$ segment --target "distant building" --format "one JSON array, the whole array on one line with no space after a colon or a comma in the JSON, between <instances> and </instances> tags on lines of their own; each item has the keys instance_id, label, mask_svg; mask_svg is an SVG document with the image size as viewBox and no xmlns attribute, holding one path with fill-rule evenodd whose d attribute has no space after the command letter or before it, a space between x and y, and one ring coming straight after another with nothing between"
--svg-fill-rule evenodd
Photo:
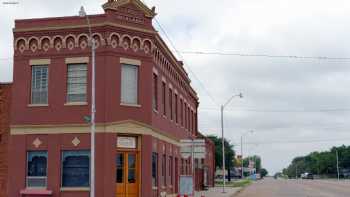
<instances>
[{"instance_id":1,"label":"distant building","mask_svg":"<svg viewBox=\"0 0 350 197\"><path fill-rule=\"evenodd\" d=\"M149 8L139 0L110 0L102 6L106 13L89 16L92 28L93 37L97 45L96 54L96 119L97 123L96 144L96 197L122 196L143 197L155 197L166 195L175 196L179 190L179 175L191 175L191 159L182 158L180 154L180 140L198 136L197 121L198 96L191 86L189 78L181 62L176 59L152 25L152 20L155 15L155 10ZM90 125L86 120L90 114L91 76L91 49L89 45L89 32L86 18L77 16L16 20L14 30L14 80L12 90L11 127L9 163L8 196L12 197L45 195L55 197L85 197L89 196L90 180ZM210 151L207 158L200 163L208 167L207 176L212 178L214 154ZM208 141L207 146L211 150L213 145ZM213 185L212 180L208 178L208 184Z\"/></svg>"},{"instance_id":2,"label":"distant building","mask_svg":"<svg viewBox=\"0 0 350 197\"><path fill-rule=\"evenodd\" d=\"M8 142L10 130L9 126L10 122L10 104L11 88L11 84L6 83L0 83L0 196L2 197L6 197L7 195L8 181L7 183L8 177L8 146L9 140Z\"/></svg>"},{"instance_id":3,"label":"distant building","mask_svg":"<svg viewBox=\"0 0 350 197\"><path fill-rule=\"evenodd\" d=\"M195 159L195 172L196 170L195 180L196 190L202 190L206 188L207 187L213 187L215 183L215 144L208 138L203 135L203 134L199 133L197 138L206 140L205 141L205 149L206 153L204 159Z\"/></svg>"}]
</instances>

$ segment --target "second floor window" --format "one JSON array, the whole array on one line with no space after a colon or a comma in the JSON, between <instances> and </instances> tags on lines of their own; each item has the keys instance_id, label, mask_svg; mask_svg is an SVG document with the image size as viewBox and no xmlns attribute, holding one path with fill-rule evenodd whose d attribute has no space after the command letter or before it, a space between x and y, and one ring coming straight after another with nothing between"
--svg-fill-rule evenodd
<instances>
[{"instance_id":1,"label":"second floor window","mask_svg":"<svg viewBox=\"0 0 350 197\"><path fill-rule=\"evenodd\" d=\"M165 82L162 82L162 101L163 111L163 115L166 115L166 86Z\"/></svg>"},{"instance_id":2,"label":"second floor window","mask_svg":"<svg viewBox=\"0 0 350 197\"><path fill-rule=\"evenodd\" d=\"M122 64L121 69L121 102L125 104L138 104L138 66L125 64Z\"/></svg>"},{"instance_id":3,"label":"second floor window","mask_svg":"<svg viewBox=\"0 0 350 197\"><path fill-rule=\"evenodd\" d=\"M172 91L173 90L169 89L169 107L170 119L173 120L173 96Z\"/></svg>"},{"instance_id":4,"label":"second floor window","mask_svg":"<svg viewBox=\"0 0 350 197\"><path fill-rule=\"evenodd\" d=\"M48 66L32 66L32 77L31 96L31 104L48 104Z\"/></svg>"},{"instance_id":5,"label":"second floor window","mask_svg":"<svg viewBox=\"0 0 350 197\"><path fill-rule=\"evenodd\" d=\"M155 74L153 74L153 107L157 112L158 110L158 76Z\"/></svg>"},{"instance_id":6,"label":"second floor window","mask_svg":"<svg viewBox=\"0 0 350 197\"><path fill-rule=\"evenodd\" d=\"M67 75L67 102L86 102L87 100L87 65L85 64L70 64L69 66L68 64Z\"/></svg>"},{"instance_id":7,"label":"second floor window","mask_svg":"<svg viewBox=\"0 0 350 197\"><path fill-rule=\"evenodd\" d=\"M180 99L180 121L182 126L184 126L183 121L184 123L183 118L183 101L184 100Z\"/></svg>"},{"instance_id":8,"label":"second floor window","mask_svg":"<svg viewBox=\"0 0 350 197\"><path fill-rule=\"evenodd\" d=\"M178 96L179 95L175 94L175 122L178 123Z\"/></svg>"},{"instance_id":9,"label":"second floor window","mask_svg":"<svg viewBox=\"0 0 350 197\"><path fill-rule=\"evenodd\" d=\"M46 188L47 184L47 151L29 151L27 154L27 171L26 186L29 188Z\"/></svg>"}]
</instances>

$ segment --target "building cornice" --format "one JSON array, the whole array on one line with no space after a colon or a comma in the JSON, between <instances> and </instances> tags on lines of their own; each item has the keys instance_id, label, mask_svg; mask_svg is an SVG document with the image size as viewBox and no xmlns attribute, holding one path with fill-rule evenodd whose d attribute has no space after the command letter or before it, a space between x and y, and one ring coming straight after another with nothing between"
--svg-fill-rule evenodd
<instances>
[{"instance_id":1,"label":"building cornice","mask_svg":"<svg viewBox=\"0 0 350 197\"><path fill-rule=\"evenodd\" d=\"M147 135L150 135L158 139L180 146L180 140L174 136L167 133L151 126L147 124L132 120L121 121L108 123L100 123L96 124L96 133L115 133ZM39 124L41 125L10 125L11 130L10 133L12 135L21 135L44 134L69 134L73 133L78 134L86 134L90 133L90 124L49 124L45 125Z\"/></svg>"},{"instance_id":2,"label":"building cornice","mask_svg":"<svg viewBox=\"0 0 350 197\"><path fill-rule=\"evenodd\" d=\"M86 24L84 25L72 25L52 26L43 27L27 28L13 28L13 32L16 33L26 32L24 33L32 32L49 31L64 30L71 29L88 28L88 25ZM145 33L155 34L158 33L154 30L152 30L145 28L136 27L128 25L124 25L112 22L100 22L102 23L97 23L91 24L92 29L93 28L98 27L110 26L114 27L123 28L130 30L137 31Z\"/></svg>"}]
</instances>

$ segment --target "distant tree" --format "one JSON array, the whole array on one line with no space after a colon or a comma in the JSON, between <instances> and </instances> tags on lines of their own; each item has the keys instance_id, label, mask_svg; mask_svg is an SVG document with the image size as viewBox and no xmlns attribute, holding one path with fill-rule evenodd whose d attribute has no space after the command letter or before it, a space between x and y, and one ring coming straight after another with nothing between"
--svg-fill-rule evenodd
<instances>
[{"instance_id":1,"label":"distant tree","mask_svg":"<svg viewBox=\"0 0 350 197\"><path fill-rule=\"evenodd\" d=\"M300 174L307 172L323 176L335 177L337 173L336 162L336 153L338 150L339 160L339 165L340 169L349 170L350 168L350 146L344 146L330 148L332 149L328 151L320 152L313 152L305 156L298 157L294 158L289 166L283 170L283 174L288 175L288 177L300 177Z\"/></svg>"},{"instance_id":2,"label":"distant tree","mask_svg":"<svg viewBox=\"0 0 350 197\"><path fill-rule=\"evenodd\" d=\"M233 168L234 164L235 153L233 144L232 144L226 139L224 139L225 155L225 167L228 171L228 178L230 181L230 170ZM222 138L220 138L214 135L209 135L208 138L214 142L215 146L215 162L216 168L222 168Z\"/></svg>"},{"instance_id":3,"label":"distant tree","mask_svg":"<svg viewBox=\"0 0 350 197\"><path fill-rule=\"evenodd\" d=\"M268 175L268 171L264 168L263 167L260 171L261 177L264 177Z\"/></svg>"}]
</instances>

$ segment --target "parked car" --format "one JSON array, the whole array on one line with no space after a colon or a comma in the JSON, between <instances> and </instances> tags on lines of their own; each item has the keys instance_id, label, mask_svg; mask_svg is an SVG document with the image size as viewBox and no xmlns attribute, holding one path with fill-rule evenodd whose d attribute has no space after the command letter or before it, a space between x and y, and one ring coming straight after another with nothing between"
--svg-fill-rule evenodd
<instances>
[{"instance_id":1,"label":"parked car","mask_svg":"<svg viewBox=\"0 0 350 197\"><path fill-rule=\"evenodd\" d=\"M301 173L301 178L304 179L314 179L314 177L312 173L303 173L302 175Z\"/></svg>"}]
</instances>

